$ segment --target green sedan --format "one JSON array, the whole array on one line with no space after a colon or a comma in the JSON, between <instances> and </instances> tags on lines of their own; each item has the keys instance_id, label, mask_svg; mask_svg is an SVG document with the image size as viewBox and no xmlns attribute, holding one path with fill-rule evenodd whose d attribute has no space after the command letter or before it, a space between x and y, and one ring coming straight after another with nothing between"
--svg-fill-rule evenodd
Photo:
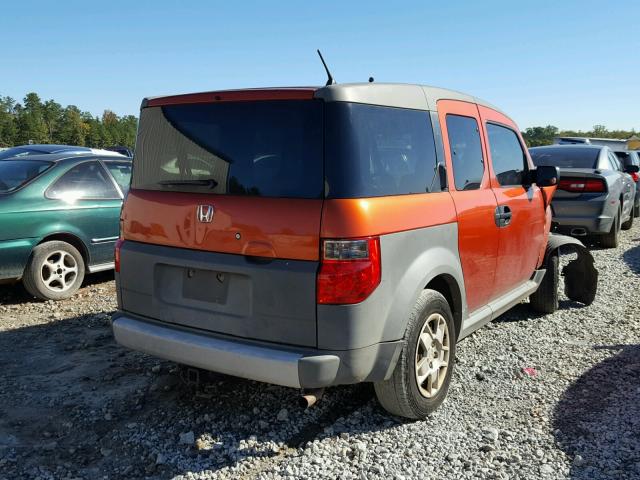
<instances>
[{"instance_id":1,"label":"green sedan","mask_svg":"<svg viewBox=\"0 0 640 480\"><path fill-rule=\"evenodd\" d=\"M85 274L110 269L114 267L114 246L119 234L119 216L124 196L128 191L131 172L131 161L129 157L68 154L38 155L0 160L0 282L21 280L29 293L38 298L58 300L70 297L81 285Z\"/></svg>"}]
</instances>

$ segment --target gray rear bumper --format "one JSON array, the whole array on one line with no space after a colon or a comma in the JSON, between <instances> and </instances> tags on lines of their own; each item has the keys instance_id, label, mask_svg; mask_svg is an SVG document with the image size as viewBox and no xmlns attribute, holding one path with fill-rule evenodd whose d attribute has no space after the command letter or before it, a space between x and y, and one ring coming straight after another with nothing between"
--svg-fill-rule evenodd
<instances>
[{"instance_id":1,"label":"gray rear bumper","mask_svg":"<svg viewBox=\"0 0 640 480\"><path fill-rule=\"evenodd\" d=\"M401 349L402 342L385 342L354 350L334 351L288 347L283 345L248 341L232 337L215 335L146 319L123 312L118 312L113 316L112 326L116 341L126 347L179 363L243 378L295 388L315 388L366 381L378 381L389 377L394 367Z\"/></svg>"}]
</instances>

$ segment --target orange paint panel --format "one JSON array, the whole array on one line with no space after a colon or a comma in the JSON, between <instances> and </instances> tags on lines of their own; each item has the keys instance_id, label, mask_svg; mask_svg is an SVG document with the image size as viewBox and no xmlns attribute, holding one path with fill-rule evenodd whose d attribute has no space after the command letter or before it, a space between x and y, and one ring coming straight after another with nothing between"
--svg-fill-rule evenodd
<instances>
[{"instance_id":1,"label":"orange paint panel","mask_svg":"<svg viewBox=\"0 0 640 480\"><path fill-rule=\"evenodd\" d=\"M392 233L449 223L456 221L456 212L450 194L446 192L435 193L354 199L337 199L325 200L323 214L321 234L322 238L347 238L362 237Z\"/></svg>"},{"instance_id":2,"label":"orange paint panel","mask_svg":"<svg viewBox=\"0 0 640 480\"><path fill-rule=\"evenodd\" d=\"M319 260L319 240L322 200L244 197L240 196L131 190L128 195L122 213L124 239L189 249L226 253L300 260ZM215 212L211 223L202 223L197 220L196 209L199 204L214 206Z\"/></svg>"},{"instance_id":3,"label":"orange paint panel","mask_svg":"<svg viewBox=\"0 0 640 480\"><path fill-rule=\"evenodd\" d=\"M481 131L479 132L485 166L482 182L479 189L464 191L455 191L452 162L446 120L446 114L460 115L474 118L480 128L480 120L477 104L451 100L439 100L438 105L438 113L443 139L448 179L458 218L459 251L464 277L465 288L469 313L485 305L491 300L494 289L495 271L499 242L499 233L494 219L496 200L491 188L487 164L486 143Z\"/></svg>"},{"instance_id":4,"label":"orange paint panel","mask_svg":"<svg viewBox=\"0 0 640 480\"><path fill-rule=\"evenodd\" d=\"M548 232L546 228L546 207L541 189L534 185L524 186L501 186L496 178L492 163L490 139L488 138L486 125L490 122L497 123L509 128L517 135L529 168L534 167L517 125L502 113L480 105L478 108L482 122L482 130L487 139L487 155L489 159L491 185L498 205L508 207L511 211L512 217L510 225L499 229L500 242L497 260L495 284L493 295L494 298L506 293L530 278L540 261L540 252L545 248Z\"/></svg>"}]
</instances>

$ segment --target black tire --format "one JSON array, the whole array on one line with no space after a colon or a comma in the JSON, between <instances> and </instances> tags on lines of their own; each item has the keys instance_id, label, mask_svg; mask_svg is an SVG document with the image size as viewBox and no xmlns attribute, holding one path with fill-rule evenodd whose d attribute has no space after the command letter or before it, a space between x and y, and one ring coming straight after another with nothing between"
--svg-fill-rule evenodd
<instances>
[{"instance_id":1,"label":"black tire","mask_svg":"<svg viewBox=\"0 0 640 480\"><path fill-rule=\"evenodd\" d=\"M621 228L623 230L628 230L632 228L634 221L635 213L635 209L631 207L630 215L629 219L626 222L622 223Z\"/></svg>"},{"instance_id":2,"label":"black tire","mask_svg":"<svg viewBox=\"0 0 640 480\"><path fill-rule=\"evenodd\" d=\"M412 419L423 419L436 410L446 397L455 363L455 350L457 334L450 307L445 298L438 292L431 290L423 290L410 315L404 338L404 343L401 353L390 379L374 383L376 395L382 407L392 414ZM429 322L440 322L442 326L446 324L447 334L446 341L439 342L448 346L448 356L443 357L446 361L446 370L442 371L442 367L436 369L438 379L436 392L429 398L421 392L416 374L416 366L420 352L424 353L421 360L430 358L417 343L424 326ZM431 344L432 348L437 342L433 341ZM429 383L429 375L424 382ZM445 353L441 348L439 355ZM431 362L427 360L429 367Z\"/></svg>"},{"instance_id":3,"label":"black tire","mask_svg":"<svg viewBox=\"0 0 640 480\"><path fill-rule=\"evenodd\" d=\"M81 285L84 278L85 270L84 261L81 254L74 246L62 241L49 241L36 246L33 250L22 279L25 289L36 298L44 300L61 300L71 297ZM58 269L53 268L60 264ZM45 266L46 261L50 266Z\"/></svg>"},{"instance_id":4,"label":"black tire","mask_svg":"<svg viewBox=\"0 0 640 480\"><path fill-rule=\"evenodd\" d=\"M605 248L616 248L619 243L620 219L621 215L621 211L619 209L617 216L615 217L609 232L601 236L600 241L600 245Z\"/></svg>"},{"instance_id":5,"label":"black tire","mask_svg":"<svg viewBox=\"0 0 640 480\"><path fill-rule=\"evenodd\" d=\"M634 217L640 217L640 203L637 203L634 207Z\"/></svg>"},{"instance_id":6,"label":"black tire","mask_svg":"<svg viewBox=\"0 0 640 480\"><path fill-rule=\"evenodd\" d=\"M530 297L530 305L535 311L547 314L555 312L558 308L559 304L559 294L558 290L559 284L559 259L558 255L552 255L547 259L546 266L546 271L543 279L537 290Z\"/></svg>"}]
</instances>

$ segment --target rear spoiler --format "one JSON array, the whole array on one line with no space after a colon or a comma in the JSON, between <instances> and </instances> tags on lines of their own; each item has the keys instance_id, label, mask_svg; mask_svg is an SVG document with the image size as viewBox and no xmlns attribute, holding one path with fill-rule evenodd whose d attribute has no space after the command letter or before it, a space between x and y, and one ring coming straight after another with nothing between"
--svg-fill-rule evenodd
<instances>
[{"instance_id":1,"label":"rear spoiler","mask_svg":"<svg viewBox=\"0 0 640 480\"><path fill-rule=\"evenodd\" d=\"M141 110L148 107L172 105L223 102L253 101L270 100L313 100L317 87L293 87L291 88L265 88L234 90L217 91L144 98L141 104Z\"/></svg>"}]
</instances>

